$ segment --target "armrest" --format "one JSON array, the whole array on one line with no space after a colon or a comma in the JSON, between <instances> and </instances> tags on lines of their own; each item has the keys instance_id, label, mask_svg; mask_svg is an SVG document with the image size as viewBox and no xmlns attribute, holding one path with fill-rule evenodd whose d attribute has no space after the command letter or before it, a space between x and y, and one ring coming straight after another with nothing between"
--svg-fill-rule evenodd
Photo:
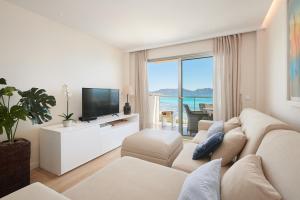
<instances>
[{"instance_id":1,"label":"armrest","mask_svg":"<svg viewBox=\"0 0 300 200\"><path fill-rule=\"evenodd\" d=\"M40 183L37 182L25 187L6 196L1 199L2 200L22 200L26 199L35 200L42 200L40 199L47 200L70 200L61 194Z\"/></svg>"},{"instance_id":2,"label":"armrest","mask_svg":"<svg viewBox=\"0 0 300 200\"><path fill-rule=\"evenodd\" d=\"M209 128L213 123L213 121L207 120L200 120L198 124L198 131L203 130L208 130Z\"/></svg>"}]
</instances>

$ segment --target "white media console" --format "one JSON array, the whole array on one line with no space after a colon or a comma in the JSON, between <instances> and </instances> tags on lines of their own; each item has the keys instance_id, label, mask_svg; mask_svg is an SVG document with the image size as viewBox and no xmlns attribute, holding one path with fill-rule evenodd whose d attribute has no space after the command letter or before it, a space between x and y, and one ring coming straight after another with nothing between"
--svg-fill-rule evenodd
<instances>
[{"instance_id":1,"label":"white media console","mask_svg":"<svg viewBox=\"0 0 300 200\"><path fill-rule=\"evenodd\" d=\"M139 131L139 114L133 114L129 115L119 114L119 116L106 116L100 117L96 120L89 122L80 122L76 123L71 127L63 127L62 124L44 127L40 131L40 167L48 171L57 175L61 175L83 164L120 146L124 138Z\"/></svg>"}]
</instances>

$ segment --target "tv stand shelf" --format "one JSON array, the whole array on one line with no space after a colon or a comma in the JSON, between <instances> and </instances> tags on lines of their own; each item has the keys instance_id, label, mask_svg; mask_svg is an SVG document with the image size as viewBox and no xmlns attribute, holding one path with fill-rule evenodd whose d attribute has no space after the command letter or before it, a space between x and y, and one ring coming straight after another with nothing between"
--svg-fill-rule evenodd
<instances>
[{"instance_id":1,"label":"tv stand shelf","mask_svg":"<svg viewBox=\"0 0 300 200\"><path fill-rule=\"evenodd\" d=\"M80 122L76 123L71 127L65 127L61 124L48 126L41 128L40 133L40 167L56 175L61 175L81 165L118 147L121 145L124 138L139 131L139 115L137 114L126 115L122 114L118 114L118 116L106 116L100 117L95 120L88 122Z\"/></svg>"}]
</instances>

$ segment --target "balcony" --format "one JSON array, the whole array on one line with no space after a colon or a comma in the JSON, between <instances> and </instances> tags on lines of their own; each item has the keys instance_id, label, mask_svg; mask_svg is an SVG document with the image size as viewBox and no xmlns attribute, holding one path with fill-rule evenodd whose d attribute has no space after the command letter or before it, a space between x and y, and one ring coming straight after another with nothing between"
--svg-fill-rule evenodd
<instances>
[{"instance_id":1,"label":"balcony","mask_svg":"<svg viewBox=\"0 0 300 200\"><path fill-rule=\"evenodd\" d=\"M149 97L150 112L151 122L154 127L168 129L179 130L180 124L179 106L178 105L179 98L176 96L170 96L154 94L150 94ZM182 104L187 104L192 112L197 111L201 111L208 114L209 119L212 119L212 114L213 110L212 103L212 97L185 96L187 97L182 98ZM184 107L182 107L182 135L191 135L188 131L188 116ZM193 122L195 127L197 122Z\"/></svg>"}]
</instances>

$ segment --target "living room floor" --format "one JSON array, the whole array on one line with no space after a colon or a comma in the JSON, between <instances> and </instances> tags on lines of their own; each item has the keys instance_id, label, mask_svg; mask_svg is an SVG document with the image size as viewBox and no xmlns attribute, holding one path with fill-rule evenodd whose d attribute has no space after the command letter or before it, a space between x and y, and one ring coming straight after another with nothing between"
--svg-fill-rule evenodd
<instances>
[{"instance_id":1,"label":"living room floor","mask_svg":"<svg viewBox=\"0 0 300 200\"><path fill-rule=\"evenodd\" d=\"M46 185L56 191L60 193L65 191L78 183L89 176L93 174L118 158L120 158L121 152L121 147L118 148L103 155L77 168L61 176L58 176L39 168L32 170L31 175L31 183L40 182ZM183 143L190 141L191 137L183 136ZM169 130L166 128L159 128L163 130Z\"/></svg>"},{"instance_id":2,"label":"living room floor","mask_svg":"<svg viewBox=\"0 0 300 200\"><path fill-rule=\"evenodd\" d=\"M77 168L61 176L57 176L39 168L32 170L31 175L31 183L38 182L40 182L60 193L65 191L71 187L75 185L87 177L93 174L97 171L101 169L113 161L120 157L120 152L121 148L116 148L118 149L113 150Z\"/></svg>"}]
</instances>

